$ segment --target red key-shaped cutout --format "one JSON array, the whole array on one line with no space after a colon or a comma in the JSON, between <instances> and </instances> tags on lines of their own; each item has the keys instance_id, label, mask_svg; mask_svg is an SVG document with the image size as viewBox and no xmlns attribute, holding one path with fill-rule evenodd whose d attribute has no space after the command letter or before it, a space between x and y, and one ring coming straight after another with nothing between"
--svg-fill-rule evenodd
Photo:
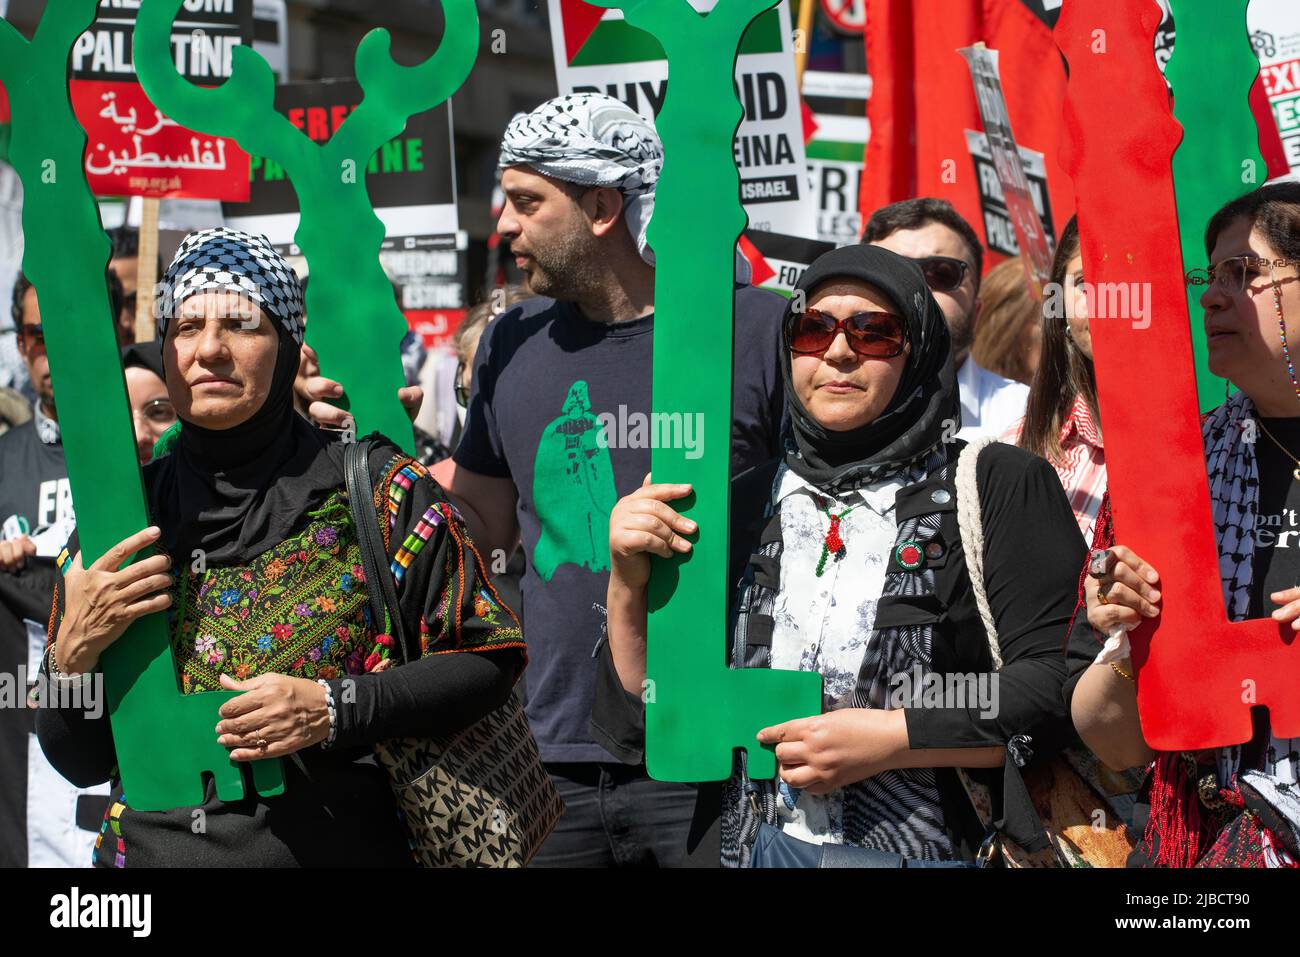
<instances>
[{"instance_id":1,"label":"red key-shaped cutout","mask_svg":"<svg viewBox=\"0 0 1300 957\"><path fill-rule=\"evenodd\" d=\"M1092 320L1091 329L1117 541L1130 546L1161 572L1162 615L1131 633L1141 723L1146 741L1158 750L1191 750L1246 742L1252 735L1250 710L1253 704L1268 706L1275 735L1300 737L1300 644L1291 628L1266 619L1230 623L1226 616L1201 435L1171 164L1182 134L1151 50L1161 11L1151 0L1077 0L1066 4L1054 35L1070 66L1063 167L1074 179L1085 268L1089 283L1149 283L1151 324L1146 329L1118 319Z\"/></svg>"}]
</instances>

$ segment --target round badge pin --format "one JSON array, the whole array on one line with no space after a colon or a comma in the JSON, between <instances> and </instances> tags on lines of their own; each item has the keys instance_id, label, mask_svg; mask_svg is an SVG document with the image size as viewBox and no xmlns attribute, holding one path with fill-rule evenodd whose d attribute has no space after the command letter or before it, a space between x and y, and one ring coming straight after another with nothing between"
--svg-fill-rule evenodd
<instances>
[{"instance_id":1,"label":"round badge pin","mask_svg":"<svg viewBox=\"0 0 1300 957\"><path fill-rule=\"evenodd\" d=\"M931 542L926 545L924 550L927 558L931 560L938 560L944 555L944 548L942 544L938 542Z\"/></svg>"},{"instance_id":2,"label":"round badge pin","mask_svg":"<svg viewBox=\"0 0 1300 957\"><path fill-rule=\"evenodd\" d=\"M916 570L924 564L925 558L924 553L917 542L909 540L901 543L896 547L895 558L899 565L908 570Z\"/></svg>"}]
</instances>

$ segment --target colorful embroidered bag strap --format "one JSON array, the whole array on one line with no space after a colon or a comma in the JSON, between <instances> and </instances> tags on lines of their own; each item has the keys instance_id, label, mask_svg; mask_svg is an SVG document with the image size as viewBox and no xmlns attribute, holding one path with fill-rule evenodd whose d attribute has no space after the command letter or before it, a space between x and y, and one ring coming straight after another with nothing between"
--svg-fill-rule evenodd
<instances>
[{"instance_id":1,"label":"colorful embroidered bag strap","mask_svg":"<svg viewBox=\"0 0 1300 957\"><path fill-rule=\"evenodd\" d=\"M420 658L408 645L406 633L401 617L396 591L388 566L382 533L373 506L373 490L369 467L369 454L374 442L369 437L347 444L344 462L345 480L365 572L373 625L376 633L391 637L400 665Z\"/></svg>"}]
</instances>

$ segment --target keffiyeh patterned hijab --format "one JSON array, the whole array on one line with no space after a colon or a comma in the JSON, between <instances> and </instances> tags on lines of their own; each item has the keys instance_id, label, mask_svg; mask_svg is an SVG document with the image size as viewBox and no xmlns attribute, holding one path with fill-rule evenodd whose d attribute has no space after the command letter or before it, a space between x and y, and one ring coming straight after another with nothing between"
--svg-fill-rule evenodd
<instances>
[{"instance_id":1,"label":"keffiyeh patterned hijab","mask_svg":"<svg viewBox=\"0 0 1300 957\"><path fill-rule=\"evenodd\" d=\"M165 338L167 325L187 298L204 291L232 291L242 294L282 326L291 339L301 346L304 309L302 286L293 270L264 237L224 227L218 227L190 234L182 243L161 281L157 324L159 340Z\"/></svg>"},{"instance_id":2,"label":"keffiyeh patterned hijab","mask_svg":"<svg viewBox=\"0 0 1300 957\"><path fill-rule=\"evenodd\" d=\"M186 300L206 292L239 293L264 312L276 331L276 360L268 395L252 417L231 429L211 429L183 417L180 432L169 451L146 466L144 477L154 521L162 530L161 546L178 561L189 562L195 550L201 550L210 566L246 563L289 537L306 522L307 515L343 484L340 448L295 412L293 387L300 360L303 325L302 286L290 267L264 238L222 227L188 235L165 274L160 295L158 329L167 352L166 331ZM178 400L189 387L169 378L167 385L178 410L189 404Z\"/></svg>"},{"instance_id":3,"label":"keffiyeh patterned hijab","mask_svg":"<svg viewBox=\"0 0 1300 957\"><path fill-rule=\"evenodd\" d=\"M530 113L516 115L506 130L501 147L499 167L526 165L542 175L584 186L598 186L616 188L625 196L624 216L643 259L653 265L653 252L647 247L646 232L654 209L654 193L663 161L663 146L652 125L618 100L602 94L582 93L559 96L540 105Z\"/></svg>"}]
</instances>

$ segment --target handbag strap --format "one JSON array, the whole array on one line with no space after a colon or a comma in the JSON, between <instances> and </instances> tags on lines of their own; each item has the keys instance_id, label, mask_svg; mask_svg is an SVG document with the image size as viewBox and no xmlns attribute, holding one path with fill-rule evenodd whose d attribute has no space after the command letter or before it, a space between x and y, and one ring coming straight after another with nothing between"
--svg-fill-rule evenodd
<instances>
[{"instance_id":1,"label":"handbag strap","mask_svg":"<svg viewBox=\"0 0 1300 957\"><path fill-rule=\"evenodd\" d=\"M978 458L983 449L997 441L997 437L984 437L967 445L960 454L956 471L958 525L970 580L980 618L984 628L995 672L1002 669L1001 649L998 640L996 626L989 603L984 575L984 539L982 523L982 513L977 476Z\"/></svg>"},{"instance_id":2,"label":"handbag strap","mask_svg":"<svg viewBox=\"0 0 1300 957\"><path fill-rule=\"evenodd\" d=\"M361 553L373 623L377 632L391 636L399 665L413 660L407 642L393 579L389 569L381 531L373 501L373 488L369 468L369 454L374 443L368 437L348 443L345 450L344 463L345 482Z\"/></svg>"}]
</instances>

